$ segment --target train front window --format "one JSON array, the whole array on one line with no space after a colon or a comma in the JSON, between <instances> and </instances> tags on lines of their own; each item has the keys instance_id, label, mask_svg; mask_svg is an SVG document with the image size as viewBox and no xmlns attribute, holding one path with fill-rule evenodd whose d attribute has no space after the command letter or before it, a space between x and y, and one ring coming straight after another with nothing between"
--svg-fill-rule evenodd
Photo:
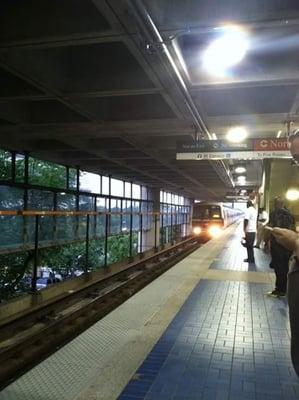
<instances>
[{"instance_id":1,"label":"train front window","mask_svg":"<svg viewBox=\"0 0 299 400\"><path fill-rule=\"evenodd\" d=\"M196 219L221 219L221 210L219 206L213 206L203 205L197 206L199 205L195 206L194 207L193 214L193 218Z\"/></svg>"},{"instance_id":2,"label":"train front window","mask_svg":"<svg viewBox=\"0 0 299 400\"><path fill-rule=\"evenodd\" d=\"M209 208L205 206L194 206L193 214L193 218L196 219L209 219Z\"/></svg>"},{"instance_id":3,"label":"train front window","mask_svg":"<svg viewBox=\"0 0 299 400\"><path fill-rule=\"evenodd\" d=\"M220 219L221 217L221 211L219 206L212 206L210 210L210 214L212 219Z\"/></svg>"}]
</instances>

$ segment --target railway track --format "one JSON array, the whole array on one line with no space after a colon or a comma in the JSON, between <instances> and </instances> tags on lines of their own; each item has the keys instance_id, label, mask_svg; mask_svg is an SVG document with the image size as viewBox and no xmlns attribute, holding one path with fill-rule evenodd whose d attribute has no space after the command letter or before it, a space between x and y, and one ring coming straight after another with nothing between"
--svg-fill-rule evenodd
<instances>
[{"instance_id":1,"label":"railway track","mask_svg":"<svg viewBox=\"0 0 299 400\"><path fill-rule=\"evenodd\" d=\"M129 265L126 269L74 293L68 293L65 297L2 326L0 330L0 390L78 335L107 314L179 261L199 247L198 241L192 239L188 239L167 249Z\"/></svg>"}]
</instances>

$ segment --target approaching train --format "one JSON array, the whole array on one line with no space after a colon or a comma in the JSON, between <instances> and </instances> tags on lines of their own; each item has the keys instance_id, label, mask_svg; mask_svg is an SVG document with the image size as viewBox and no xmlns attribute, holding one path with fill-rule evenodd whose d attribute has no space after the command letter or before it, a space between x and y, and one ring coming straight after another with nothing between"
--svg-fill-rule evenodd
<instances>
[{"instance_id":1,"label":"approaching train","mask_svg":"<svg viewBox=\"0 0 299 400\"><path fill-rule=\"evenodd\" d=\"M229 225L235 222L243 215L243 211L239 209L231 207L227 205L219 203L194 203L193 207L192 226L192 230L194 235L199 236L212 237L216 237L220 235L221 231Z\"/></svg>"}]
</instances>

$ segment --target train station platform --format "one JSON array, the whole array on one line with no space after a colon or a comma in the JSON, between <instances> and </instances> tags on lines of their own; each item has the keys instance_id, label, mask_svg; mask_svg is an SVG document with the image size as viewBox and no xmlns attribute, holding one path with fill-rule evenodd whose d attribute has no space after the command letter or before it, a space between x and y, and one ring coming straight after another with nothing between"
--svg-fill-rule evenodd
<instances>
[{"instance_id":1,"label":"train station platform","mask_svg":"<svg viewBox=\"0 0 299 400\"><path fill-rule=\"evenodd\" d=\"M274 276L268 266L269 258L260 250L255 250L256 266L250 266L242 261L247 255L240 243L242 234L240 225L229 227L219 238L209 241L89 329L6 388L0 394L0 400L108 400L112 399L129 400L145 399L150 400L186 399L217 400L266 400L299 399L299 381L293 370L290 358L290 334L288 322L288 311L286 299L270 298L264 294L273 288Z\"/></svg>"}]
</instances>

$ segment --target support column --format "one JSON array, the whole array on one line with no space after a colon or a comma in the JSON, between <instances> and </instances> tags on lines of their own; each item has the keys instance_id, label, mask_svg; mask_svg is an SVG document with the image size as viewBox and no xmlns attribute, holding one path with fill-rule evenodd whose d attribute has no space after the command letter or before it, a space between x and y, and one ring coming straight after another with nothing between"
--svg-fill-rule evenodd
<instances>
[{"instance_id":1,"label":"support column","mask_svg":"<svg viewBox=\"0 0 299 400\"><path fill-rule=\"evenodd\" d=\"M141 248L143 252L154 248L155 246L158 247L160 242L160 219L159 215L155 214L156 215L151 216L151 225L150 229L144 231L142 237ZM153 201L153 213L160 213L160 188L148 188L149 194L148 199Z\"/></svg>"},{"instance_id":2,"label":"support column","mask_svg":"<svg viewBox=\"0 0 299 400\"><path fill-rule=\"evenodd\" d=\"M187 204L190 208L189 222L185 225L187 225L187 230L186 234L187 236L192 234L192 219L193 211L194 199L188 199L187 202Z\"/></svg>"},{"instance_id":3,"label":"support column","mask_svg":"<svg viewBox=\"0 0 299 400\"><path fill-rule=\"evenodd\" d=\"M260 190L261 194L262 193L259 197L259 207L261 208L265 208L269 213L270 203L270 195L269 191L270 185L271 165L271 160L264 160L263 165L263 173L262 184Z\"/></svg>"}]
</instances>

